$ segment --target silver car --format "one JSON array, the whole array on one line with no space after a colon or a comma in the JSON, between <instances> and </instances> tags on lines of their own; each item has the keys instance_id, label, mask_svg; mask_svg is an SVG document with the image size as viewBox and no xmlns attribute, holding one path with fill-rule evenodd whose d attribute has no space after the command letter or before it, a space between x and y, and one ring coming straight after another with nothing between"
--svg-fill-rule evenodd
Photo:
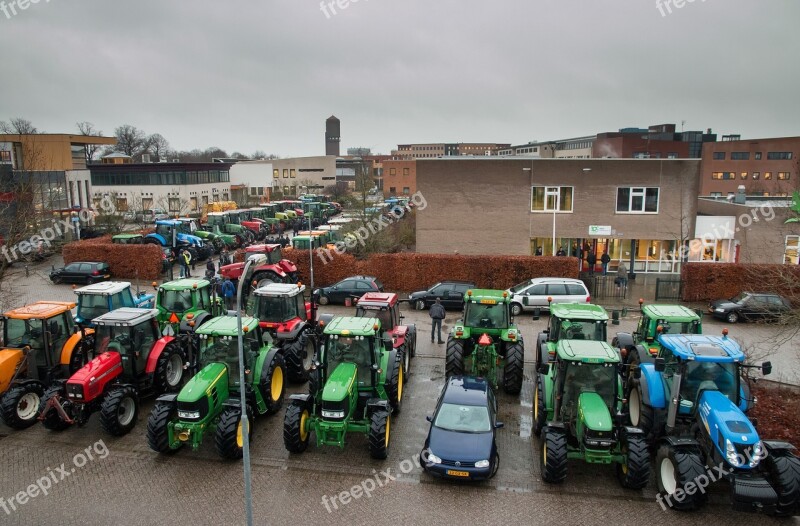
<instances>
[{"instance_id":1,"label":"silver car","mask_svg":"<svg viewBox=\"0 0 800 526\"><path fill-rule=\"evenodd\" d=\"M511 301L511 309L512 315L518 315L525 311L531 311L536 308L548 310L550 303L570 303L591 302L591 295L582 280L565 278L534 278L518 284L508 290Z\"/></svg>"}]
</instances>

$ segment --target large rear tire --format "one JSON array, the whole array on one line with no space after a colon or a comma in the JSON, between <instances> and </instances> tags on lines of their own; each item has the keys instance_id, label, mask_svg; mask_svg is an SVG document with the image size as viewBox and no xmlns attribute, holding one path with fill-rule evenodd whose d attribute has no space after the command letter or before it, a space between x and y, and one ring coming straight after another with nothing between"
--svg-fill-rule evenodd
<instances>
[{"instance_id":1,"label":"large rear tire","mask_svg":"<svg viewBox=\"0 0 800 526\"><path fill-rule=\"evenodd\" d=\"M395 361L387 375L386 383L385 387L393 412L399 414L402 409L402 404L404 384L403 357L398 351L395 355Z\"/></svg>"},{"instance_id":2,"label":"large rear tire","mask_svg":"<svg viewBox=\"0 0 800 526\"><path fill-rule=\"evenodd\" d=\"M215 444L218 454L225 459L235 460L243 458L243 437L244 421L241 410L237 408L229 408L224 410L220 417L215 434ZM253 418L248 416L249 429L248 436L252 440L253 430Z\"/></svg>"},{"instance_id":3,"label":"large rear tire","mask_svg":"<svg viewBox=\"0 0 800 526\"><path fill-rule=\"evenodd\" d=\"M534 399L532 431L536 437L540 437L543 429L546 423L547 414L544 402L544 396L541 389L541 381L538 377L535 381L535 388Z\"/></svg>"},{"instance_id":4,"label":"large rear tire","mask_svg":"<svg viewBox=\"0 0 800 526\"><path fill-rule=\"evenodd\" d=\"M678 489L684 490L685 486L690 482L697 481L699 477L705 475L706 470L699 452L687 449L677 449L669 445L663 445L658 450L655 467L656 471L656 477L659 493L671 508L680 511L687 511L697 509L703 506L707 498L706 493L697 491L690 495L684 491L680 500L677 499L675 494Z\"/></svg>"},{"instance_id":5,"label":"large rear tire","mask_svg":"<svg viewBox=\"0 0 800 526\"><path fill-rule=\"evenodd\" d=\"M464 374L464 345L462 340L455 339L451 336L448 336L446 351L446 361L445 366L446 378L453 376L459 376Z\"/></svg>"},{"instance_id":6,"label":"large rear tire","mask_svg":"<svg viewBox=\"0 0 800 526\"><path fill-rule=\"evenodd\" d=\"M138 393L134 388L130 386L113 389L105 396L101 406L100 417L101 427L107 432L114 436L123 436L130 432L136 424L139 408Z\"/></svg>"},{"instance_id":7,"label":"large rear tire","mask_svg":"<svg viewBox=\"0 0 800 526\"><path fill-rule=\"evenodd\" d=\"M170 444L168 430L169 423L177 418L177 405L163 402L157 402L154 406L148 418L147 429L147 439L149 447L154 451L163 454L172 454L178 451L183 444L178 442L178 447L171 449Z\"/></svg>"},{"instance_id":8,"label":"large rear tire","mask_svg":"<svg viewBox=\"0 0 800 526\"><path fill-rule=\"evenodd\" d=\"M395 349L397 353L401 355L402 359L404 378L404 382L408 382L408 375L410 367L411 356L410 355L410 351L407 345L404 343L399 346Z\"/></svg>"},{"instance_id":9,"label":"large rear tire","mask_svg":"<svg viewBox=\"0 0 800 526\"><path fill-rule=\"evenodd\" d=\"M284 418L284 428L283 432L284 444L287 450L291 453L303 453L307 448L309 443L310 433L306 428L306 423L310 417L310 413L306 404L298 402L292 402L287 408Z\"/></svg>"},{"instance_id":10,"label":"large rear tire","mask_svg":"<svg viewBox=\"0 0 800 526\"><path fill-rule=\"evenodd\" d=\"M800 459L789 453L785 455L770 454L765 461L765 465L768 471L772 485L779 497L773 514L776 516L785 517L793 516L800 508Z\"/></svg>"},{"instance_id":11,"label":"large rear tire","mask_svg":"<svg viewBox=\"0 0 800 526\"><path fill-rule=\"evenodd\" d=\"M379 459L386 459L388 455L388 449L390 444L391 422L391 415L388 411L380 410L376 410L371 414L370 421L370 428L368 437L370 454L372 458Z\"/></svg>"},{"instance_id":12,"label":"large rear tire","mask_svg":"<svg viewBox=\"0 0 800 526\"><path fill-rule=\"evenodd\" d=\"M315 346L309 330L305 329L300 333L296 339L287 345L284 355L288 378L292 383L304 383L308 381L315 352Z\"/></svg>"},{"instance_id":13,"label":"large rear tire","mask_svg":"<svg viewBox=\"0 0 800 526\"><path fill-rule=\"evenodd\" d=\"M66 393L65 388L60 385L55 385L48 388L45 392L40 403L39 414L43 412L49 400L55 396L59 396L61 405L65 412L71 417L72 405L66 398ZM43 420L43 424L46 429L53 431L64 431L70 424L63 420L56 409L51 409L47 414Z\"/></svg>"},{"instance_id":14,"label":"large rear tire","mask_svg":"<svg viewBox=\"0 0 800 526\"><path fill-rule=\"evenodd\" d=\"M183 368L186 358L182 349L176 345L171 343L166 346L159 357L156 365L154 379L157 392L161 393L172 392L176 392L180 389L183 378Z\"/></svg>"},{"instance_id":15,"label":"large rear tire","mask_svg":"<svg viewBox=\"0 0 800 526\"><path fill-rule=\"evenodd\" d=\"M267 414L274 414L282 408L285 392L285 387L286 369L284 359L281 354L276 353L269 363L265 363L259 383L259 388L267 407Z\"/></svg>"},{"instance_id":16,"label":"large rear tire","mask_svg":"<svg viewBox=\"0 0 800 526\"><path fill-rule=\"evenodd\" d=\"M524 355L524 346L520 343L515 343L507 347L505 359L506 360L503 378L503 388L506 393L515 395L520 393L523 381Z\"/></svg>"},{"instance_id":17,"label":"large rear tire","mask_svg":"<svg viewBox=\"0 0 800 526\"><path fill-rule=\"evenodd\" d=\"M567 438L565 434L562 430L549 427L545 427L542 432L541 447L541 470L543 481L550 483L560 483L565 480L567 473Z\"/></svg>"},{"instance_id":18,"label":"large rear tire","mask_svg":"<svg viewBox=\"0 0 800 526\"><path fill-rule=\"evenodd\" d=\"M642 391L639 381L635 381L628 396L629 419L632 426L641 429L644 433L646 437L650 437L653 433L655 425L655 411L653 407L644 403Z\"/></svg>"},{"instance_id":19,"label":"large rear tire","mask_svg":"<svg viewBox=\"0 0 800 526\"><path fill-rule=\"evenodd\" d=\"M650 459L646 440L641 436L626 436L623 440L621 445L624 458L624 462L616 464L616 471L618 479L624 488L635 489L641 489L647 486L650 476Z\"/></svg>"},{"instance_id":20,"label":"large rear tire","mask_svg":"<svg viewBox=\"0 0 800 526\"><path fill-rule=\"evenodd\" d=\"M41 384L32 382L16 386L6 392L0 400L0 416L5 423L11 428L19 430L25 429L36 423L39 414L42 397L44 393L44 388Z\"/></svg>"}]
</instances>

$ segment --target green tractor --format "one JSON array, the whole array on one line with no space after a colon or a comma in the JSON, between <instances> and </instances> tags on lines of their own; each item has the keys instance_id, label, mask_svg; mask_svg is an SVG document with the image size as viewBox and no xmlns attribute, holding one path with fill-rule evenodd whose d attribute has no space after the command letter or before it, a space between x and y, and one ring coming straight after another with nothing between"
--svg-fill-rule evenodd
<instances>
[{"instance_id":1,"label":"green tractor","mask_svg":"<svg viewBox=\"0 0 800 526\"><path fill-rule=\"evenodd\" d=\"M207 280L198 278L185 278L164 283L158 287L154 281L153 285L157 291L155 305L158 310L157 319L161 328L168 331L166 327L179 324L182 332L192 332L193 327L189 325L190 321L194 327L198 327L208 320L224 313L224 307L220 298L213 294L211 283Z\"/></svg>"},{"instance_id":2,"label":"green tractor","mask_svg":"<svg viewBox=\"0 0 800 526\"><path fill-rule=\"evenodd\" d=\"M220 456L227 459L239 459L243 456L242 441L243 415L247 415L251 439L254 417L277 413L283 404L285 368L283 356L271 343L271 338L261 330L257 319L246 316L242 318L242 328L244 353L246 409L240 406L240 380L237 317L223 316L212 319L196 330L200 340L199 361L202 368L177 394L164 395L158 398L148 419L147 438L150 448L159 453L172 454L188 442L194 451L199 448L206 433L214 431L216 449Z\"/></svg>"},{"instance_id":3,"label":"green tractor","mask_svg":"<svg viewBox=\"0 0 800 526\"><path fill-rule=\"evenodd\" d=\"M227 236L231 239L226 240L212 232L201 229L196 218L180 217L176 220L180 222L179 232L199 237L206 244L212 247L215 253L219 253L226 245L231 246L235 246L235 236Z\"/></svg>"},{"instance_id":4,"label":"green tractor","mask_svg":"<svg viewBox=\"0 0 800 526\"><path fill-rule=\"evenodd\" d=\"M503 371L501 383L505 392L511 394L518 394L522 388L524 356L524 344L521 332L513 322L510 310L510 299L505 291L498 290L477 289L466 291L463 318L458 320L448 336L446 351L446 377L463 375L484 376L489 380L493 388L497 390L499 369Z\"/></svg>"},{"instance_id":5,"label":"green tractor","mask_svg":"<svg viewBox=\"0 0 800 526\"><path fill-rule=\"evenodd\" d=\"M568 459L582 460L592 464L615 464L618 479L624 488L641 489L647 485L650 474L649 453L645 435L640 429L623 425L622 407L623 399L622 383L618 371L620 363L619 353L605 342L585 340L560 340L556 345L555 360L539 364L537 371L539 388L534 403L534 426L539 427L543 481L557 484L566 480Z\"/></svg>"},{"instance_id":6,"label":"green tractor","mask_svg":"<svg viewBox=\"0 0 800 526\"><path fill-rule=\"evenodd\" d=\"M541 332L537 339L536 368L538 369L541 363L548 363L555 355L557 345L560 340L578 340L607 341L607 326L609 317L604 308L597 305L582 303L558 303L550 305L548 328Z\"/></svg>"},{"instance_id":7,"label":"green tractor","mask_svg":"<svg viewBox=\"0 0 800 526\"><path fill-rule=\"evenodd\" d=\"M232 222L231 215L227 212L211 212L207 214L207 222L202 226L205 230L209 231L222 238L227 247L238 247L251 242L254 237L248 230L238 223L238 215L236 215L236 220Z\"/></svg>"},{"instance_id":8,"label":"green tractor","mask_svg":"<svg viewBox=\"0 0 800 526\"><path fill-rule=\"evenodd\" d=\"M392 348L392 340L382 340L383 330L378 319L369 317L335 317L324 327L323 337L311 375L310 394L296 394L291 396L284 420L284 442L286 449L292 453L301 453L307 449L311 433L315 433L317 446L332 445L344 448L346 433L359 433L367 436L371 457L385 460L388 452L392 414L400 412L403 394L403 355Z\"/></svg>"}]
</instances>

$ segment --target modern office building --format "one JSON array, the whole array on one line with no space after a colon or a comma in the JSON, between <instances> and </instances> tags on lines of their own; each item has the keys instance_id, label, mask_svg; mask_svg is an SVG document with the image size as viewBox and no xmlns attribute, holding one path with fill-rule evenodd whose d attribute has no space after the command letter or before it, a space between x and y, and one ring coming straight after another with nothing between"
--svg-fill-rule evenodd
<instances>
[{"instance_id":1,"label":"modern office building","mask_svg":"<svg viewBox=\"0 0 800 526\"><path fill-rule=\"evenodd\" d=\"M411 144L400 144L397 149L392 151L392 158L398 160L408 160L432 158L460 156L488 156L497 155L498 151L508 149L511 144L493 143L413 143Z\"/></svg>"}]
</instances>

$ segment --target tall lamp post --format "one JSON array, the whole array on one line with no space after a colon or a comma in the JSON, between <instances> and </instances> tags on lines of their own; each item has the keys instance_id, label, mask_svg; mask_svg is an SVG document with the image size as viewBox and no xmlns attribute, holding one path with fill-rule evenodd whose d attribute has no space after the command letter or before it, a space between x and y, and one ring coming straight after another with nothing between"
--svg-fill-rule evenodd
<instances>
[{"instance_id":1,"label":"tall lamp post","mask_svg":"<svg viewBox=\"0 0 800 526\"><path fill-rule=\"evenodd\" d=\"M245 367L242 320L242 293L246 281L248 286L252 286L249 282L251 278L249 271L254 265L259 266L267 263L267 256L260 254L247 260L237 287L237 299L236 308L238 343L240 406L242 413L242 439L245 493L245 507L248 526L253 526L252 490L251 485L251 464L249 446L249 440L250 424L248 416L245 392Z\"/></svg>"}]
</instances>

